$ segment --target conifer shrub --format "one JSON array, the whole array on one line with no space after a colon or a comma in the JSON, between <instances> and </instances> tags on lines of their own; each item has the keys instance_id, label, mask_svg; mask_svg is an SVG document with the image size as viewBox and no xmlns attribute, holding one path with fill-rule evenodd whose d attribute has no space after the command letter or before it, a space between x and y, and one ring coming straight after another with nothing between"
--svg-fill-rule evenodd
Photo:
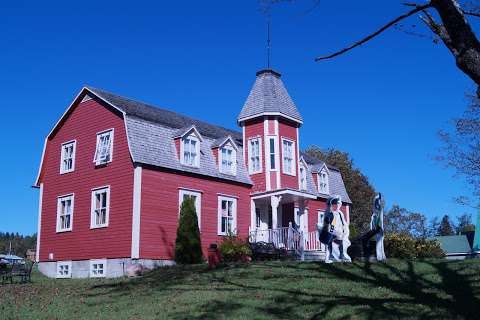
<instances>
[{"instance_id":1,"label":"conifer shrub","mask_svg":"<svg viewBox=\"0 0 480 320\"><path fill-rule=\"evenodd\" d=\"M194 264L203 262L200 234L194 200L190 198L186 198L181 205L180 215L175 244L175 261L179 264Z\"/></svg>"}]
</instances>

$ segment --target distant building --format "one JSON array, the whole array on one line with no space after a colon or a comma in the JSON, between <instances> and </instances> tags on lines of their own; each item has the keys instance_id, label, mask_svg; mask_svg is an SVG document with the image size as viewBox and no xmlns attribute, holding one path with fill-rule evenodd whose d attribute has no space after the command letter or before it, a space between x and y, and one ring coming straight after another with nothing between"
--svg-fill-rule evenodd
<instances>
[{"instance_id":1,"label":"distant building","mask_svg":"<svg viewBox=\"0 0 480 320\"><path fill-rule=\"evenodd\" d=\"M461 260L467 257L472 255L472 250L469 244L467 237L464 235L456 235L452 236L439 236L434 238L440 242L441 249L442 248L446 255L447 259L457 259Z\"/></svg>"}]
</instances>

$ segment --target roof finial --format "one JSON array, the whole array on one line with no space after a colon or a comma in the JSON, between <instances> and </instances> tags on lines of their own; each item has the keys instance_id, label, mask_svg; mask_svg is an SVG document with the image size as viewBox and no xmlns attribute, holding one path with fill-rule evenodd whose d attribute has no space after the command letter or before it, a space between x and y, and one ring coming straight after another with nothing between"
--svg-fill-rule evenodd
<instances>
[{"instance_id":1,"label":"roof finial","mask_svg":"<svg viewBox=\"0 0 480 320\"><path fill-rule=\"evenodd\" d=\"M268 12L267 17L267 69L270 69L271 55L271 36L270 32L271 24L270 14Z\"/></svg>"}]
</instances>

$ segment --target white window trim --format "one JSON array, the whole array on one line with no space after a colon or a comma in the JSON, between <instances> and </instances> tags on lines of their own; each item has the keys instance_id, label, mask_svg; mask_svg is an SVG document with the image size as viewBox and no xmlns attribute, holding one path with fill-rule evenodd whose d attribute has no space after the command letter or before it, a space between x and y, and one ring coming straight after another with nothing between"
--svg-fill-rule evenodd
<instances>
[{"instance_id":1,"label":"white window trim","mask_svg":"<svg viewBox=\"0 0 480 320\"><path fill-rule=\"evenodd\" d=\"M235 234L237 233L237 199L233 197L222 196L218 196L218 200L217 219L217 234L220 235L228 235L228 233L226 232L222 232L221 228L222 226L221 221L222 223L222 206L221 208L222 201L232 201L233 205L233 209L232 207L233 212L232 233Z\"/></svg>"},{"instance_id":2,"label":"white window trim","mask_svg":"<svg viewBox=\"0 0 480 320\"><path fill-rule=\"evenodd\" d=\"M201 192L184 189L179 189L179 216L180 214L181 206L183 202L183 199L184 195L188 195L195 196L197 197L198 201L195 202L195 206L197 215L199 230L201 230Z\"/></svg>"},{"instance_id":3,"label":"white window trim","mask_svg":"<svg viewBox=\"0 0 480 320\"><path fill-rule=\"evenodd\" d=\"M102 278L106 277L107 267L107 259L93 259L95 260L90 260L89 275L92 278ZM95 264L103 264L103 274L99 275L100 274L94 274L93 271L93 265Z\"/></svg>"},{"instance_id":4,"label":"white window trim","mask_svg":"<svg viewBox=\"0 0 480 320\"><path fill-rule=\"evenodd\" d=\"M74 206L74 194L72 193L68 194L57 197L57 212L56 227L56 231L57 233L68 232L72 231L73 227ZM70 227L68 228L63 229L61 228L60 217L60 204L62 199L66 199L67 198L71 198L71 206L70 223Z\"/></svg>"},{"instance_id":5,"label":"white window trim","mask_svg":"<svg viewBox=\"0 0 480 320\"><path fill-rule=\"evenodd\" d=\"M196 167L196 168L200 167L200 155L201 157L200 150L201 150L200 146L201 140L197 135L192 132L192 133L186 135L180 138L180 160L181 164L187 166L192 167ZM192 165L185 163L184 153L184 149L185 139L188 139L196 141L196 150L197 156L195 160L195 163Z\"/></svg>"},{"instance_id":6,"label":"white window trim","mask_svg":"<svg viewBox=\"0 0 480 320\"><path fill-rule=\"evenodd\" d=\"M317 173L317 178L318 184L317 188L319 193L325 194L329 194L330 190L329 189L329 172L324 168ZM321 187L321 174L324 173L325 173L326 177L325 189L324 191Z\"/></svg>"},{"instance_id":7,"label":"white window trim","mask_svg":"<svg viewBox=\"0 0 480 320\"><path fill-rule=\"evenodd\" d=\"M278 152L277 147L277 136L269 136L267 137L268 143L268 170L274 172L278 170L279 164L277 160L277 156ZM274 142L274 148L273 152L275 163L275 168L272 169L271 166L271 157L272 153L270 141L273 140Z\"/></svg>"},{"instance_id":8,"label":"white window trim","mask_svg":"<svg viewBox=\"0 0 480 320\"><path fill-rule=\"evenodd\" d=\"M263 171L263 164L262 159L263 161L262 142L262 138L259 136L255 136L257 137L252 137L248 139L248 166L249 174L253 174L262 173ZM251 160L252 149L251 145L251 141L253 141L254 140L258 140L259 152L259 170L255 171L253 170L253 166Z\"/></svg>"},{"instance_id":9,"label":"white window trim","mask_svg":"<svg viewBox=\"0 0 480 320\"><path fill-rule=\"evenodd\" d=\"M92 229L103 228L108 227L109 223L110 201L110 186L108 185L92 189L91 198L91 218L90 229ZM106 215L105 224L97 225L95 223L95 195L98 193L104 192L102 191L106 191L107 195L106 210Z\"/></svg>"},{"instance_id":10,"label":"white window trim","mask_svg":"<svg viewBox=\"0 0 480 320\"><path fill-rule=\"evenodd\" d=\"M72 261L57 261L56 266L56 278L61 279L72 278ZM62 266L68 266L68 275L61 275L60 272L60 267Z\"/></svg>"},{"instance_id":11,"label":"white window trim","mask_svg":"<svg viewBox=\"0 0 480 320\"><path fill-rule=\"evenodd\" d=\"M319 225L323 226L323 219L325 214L325 210L323 210L319 209L318 211L317 209L317 225ZM320 218L322 215L322 219Z\"/></svg>"},{"instance_id":12,"label":"white window trim","mask_svg":"<svg viewBox=\"0 0 480 320\"><path fill-rule=\"evenodd\" d=\"M104 130L100 132L97 132L96 137L96 144L94 157L93 162L94 162L96 166L101 166L106 164L112 162L113 158L114 132L114 128L109 128L111 129ZM97 160L96 161L98 148L99 141L99 137L104 134L110 132L110 159L106 162L101 162Z\"/></svg>"},{"instance_id":13,"label":"white window trim","mask_svg":"<svg viewBox=\"0 0 480 320\"><path fill-rule=\"evenodd\" d=\"M60 170L60 174L64 174L72 172L74 172L75 168L76 150L76 140L71 140L61 144L61 151ZM71 144L73 144L72 161L72 168L69 170L64 170L63 164L65 159L64 156L64 147Z\"/></svg>"},{"instance_id":14,"label":"white window trim","mask_svg":"<svg viewBox=\"0 0 480 320\"><path fill-rule=\"evenodd\" d=\"M218 155L219 161L219 171L224 174L235 176L237 173L237 152L235 148L229 144L224 145L218 149L219 157ZM232 152L232 171L230 172L223 170L222 162L223 160L223 155L222 150L224 149L231 150Z\"/></svg>"},{"instance_id":15,"label":"white window trim","mask_svg":"<svg viewBox=\"0 0 480 320\"><path fill-rule=\"evenodd\" d=\"M302 190L307 190L308 186L307 177L307 170L306 166L302 163L300 163L299 168L299 189ZM304 181L304 185L302 185L302 177ZM301 169L303 169L303 174L302 176Z\"/></svg>"},{"instance_id":16,"label":"white window trim","mask_svg":"<svg viewBox=\"0 0 480 320\"><path fill-rule=\"evenodd\" d=\"M287 138L282 137L281 139L282 143L281 145L282 151L281 157L282 163L282 170L283 174L294 176L296 176L296 170L297 172L296 165L296 149L294 140ZM292 153L291 157L292 159L292 163L291 172L287 172L285 171L284 158L284 141L290 142L292 147Z\"/></svg>"}]
</instances>

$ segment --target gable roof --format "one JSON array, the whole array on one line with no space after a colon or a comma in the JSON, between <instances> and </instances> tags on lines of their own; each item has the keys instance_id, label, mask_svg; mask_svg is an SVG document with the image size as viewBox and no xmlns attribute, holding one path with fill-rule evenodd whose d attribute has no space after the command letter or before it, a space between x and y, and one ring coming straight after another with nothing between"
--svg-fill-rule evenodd
<instances>
[{"instance_id":1,"label":"gable roof","mask_svg":"<svg viewBox=\"0 0 480 320\"><path fill-rule=\"evenodd\" d=\"M280 115L297 122L302 123L303 120L296 106L289 95L280 77L281 77L280 73L274 71L270 69L268 69L257 72L255 82L245 103L238 117L238 122L246 120L262 114L273 115Z\"/></svg>"},{"instance_id":2,"label":"gable roof","mask_svg":"<svg viewBox=\"0 0 480 320\"><path fill-rule=\"evenodd\" d=\"M465 253L470 253L471 249L466 236L464 235L455 235L451 236L438 236L433 238L438 240L442 249L443 249L446 254Z\"/></svg>"}]
</instances>

